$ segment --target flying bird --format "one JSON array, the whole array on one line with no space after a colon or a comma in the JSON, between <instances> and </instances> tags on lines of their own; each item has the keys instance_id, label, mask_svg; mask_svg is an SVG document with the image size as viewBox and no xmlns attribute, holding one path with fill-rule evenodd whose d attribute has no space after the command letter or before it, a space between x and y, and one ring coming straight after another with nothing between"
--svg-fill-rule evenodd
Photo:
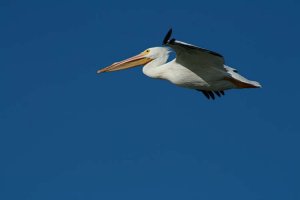
<instances>
[{"instance_id":1,"label":"flying bird","mask_svg":"<svg viewBox=\"0 0 300 200\"><path fill-rule=\"evenodd\" d=\"M177 40L173 38L171 40L172 30L170 28L163 41L163 47L155 47L149 48L137 55L122 61L113 63L113 64L97 71L99 73L116 71L143 65L143 73L148 77L167 80L176 85L181 87L193 89L201 92L209 99L215 99L215 95L220 97L226 94L223 91L231 89L254 88L260 88L261 86L258 82L249 80L240 75L235 69L225 65L223 56L216 52L183 42ZM176 58L169 62L167 62L171 47L176 53Z\"/></svg>"}]
</instances>

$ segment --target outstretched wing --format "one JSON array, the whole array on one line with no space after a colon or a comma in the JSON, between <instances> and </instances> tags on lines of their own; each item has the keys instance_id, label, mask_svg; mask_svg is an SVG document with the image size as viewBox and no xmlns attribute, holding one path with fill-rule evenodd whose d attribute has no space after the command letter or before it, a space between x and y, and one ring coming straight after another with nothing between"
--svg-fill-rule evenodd
<instances>
[{"instance_id":1,"label":"outstretched wing","mask_svg":"<svg viewBox=\"0 0 300 200\"><path fill-rule=\"evenodd\" d=\"M209 69L210 67L213 72L215 68L216 69L226 72L226 70L224 67L224 60L223 56L216 52L199 47L194 45L179 41L175 39L171 39L172 29L170 29L165 37L162 44L171 47L176 53L176 62L193 71L195 71L201 73L201 71L208 73L211 70Z\"/></svg>"},{"instance_id":2,"label":"outstretched wing","mask_svg":"<svg viewBox=\"0 0 300 200\"><path fill-rule=\"evenodd\" d=\"M222 55L216 52L206 49L193 45L173 39L170 39L172 34L172 29L170 29L166 35L163 41L163 45L171 47L176 53L176 58L175 62L190 70L207 82L212 82L217 81L224 77L225 74L227 74L227 70L224 65L224 59ZM215 99L214 93L215 94L220 97L225 94L224 91L210 91L202 90L196 89L201 92L209 99Z\"/></svg>"},{"instance_id":3,"label":"outstretched wing","mask_svg":"<svg viewBox=\"0 0 300 200\"><path fill-rule=\"evenodd\" d=\"M205 87L197 90L202 92L207 98L215 98L214 93L218 96L224 95L224 89L229 89L234 87L241 88L258 88L262 86L256 81L251 81L245 78L238 74L236 70L230 67L224 65L224 60L223 56L216 52L199 47L179 41L173 38L171 40L172 30L171 28L166 35L163 41L163 45L171 47L176 53L176 57L175 62L181 66L189 70L198 76L204 82L208 83L209 87ZM229 87L228 84L232 84Z\"/></svg>"}]
</instances>

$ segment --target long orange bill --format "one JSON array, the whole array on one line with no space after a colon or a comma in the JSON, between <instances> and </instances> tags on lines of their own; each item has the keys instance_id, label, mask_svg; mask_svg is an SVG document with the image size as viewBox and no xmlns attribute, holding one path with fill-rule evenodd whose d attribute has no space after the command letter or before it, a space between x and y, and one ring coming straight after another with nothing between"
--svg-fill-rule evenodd
<instances>
[{"instance_id":1,"label":"long orange bill","mask_svg":"<svg viewBox=\"0 0 300 200\"><path fill-rule=\"evenodd\" d=\"M145 54L142 53L137 55L122 61L113 63L113 64L97 71L97 75L98 74L105 72L109 72L121 70L130 68L138 66L147 64L149 62L153 60L150 58L145 57Z\"/></svg>"}]
</instances>

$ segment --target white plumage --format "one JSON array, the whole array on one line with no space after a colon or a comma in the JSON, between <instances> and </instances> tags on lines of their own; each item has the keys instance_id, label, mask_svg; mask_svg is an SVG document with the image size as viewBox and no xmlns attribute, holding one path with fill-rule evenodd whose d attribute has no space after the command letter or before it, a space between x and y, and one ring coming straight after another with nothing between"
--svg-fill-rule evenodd
<instances>
[{"instance_id":1,"label":"white plumage","mask_svg":"<svg viewBox=\"0 0 300 200\"><path fill-rule=\"evenodd\" d=\"M176 85L187 88L199 90L209 99L215 99L215 94L219 96L224 95L224 90L246 88L258 88L262 86L256 81L251 81L238 74L237 70L225 65L223 56L215 52L205 49L170 38L172 33L171 28L163 40L163 45L170 47L156 47L150 48L139 54L138 55L120 62L117 62L109 66L98 71L97 73L107 72L120 70L141 65L145 65L143 68L143 73L152 78L165 79ZM168 63L167 61L169 56L170 50L171 47L176 53L176 58Z\"/></svg>"}]
</instances>

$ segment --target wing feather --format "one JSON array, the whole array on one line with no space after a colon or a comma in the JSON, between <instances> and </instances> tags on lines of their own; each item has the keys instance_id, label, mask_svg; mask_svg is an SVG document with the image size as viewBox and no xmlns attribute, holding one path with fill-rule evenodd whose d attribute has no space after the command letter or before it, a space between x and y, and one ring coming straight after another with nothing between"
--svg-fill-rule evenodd
<instances>
[{"instance_id":1,"label":"wing feather","mask_svg":"<svg viewBox=\"0 0 300 200\"><path fill-rule=\"evenodd\" d=\"M172 32L171 28L167 33L163 40L163 45L166 45L172 48L176 53L176 62L182 64L186 63L185 64L189 62L197 65L200 67L212 67L222 69L223 71L227 71L224 67L224 62L225 64L224 58L222 55L216 52L200 47L180 41L179 41L175 39L171 39Z\"/></svg>"},{"instance_id":2,"label":"wing feather","mask_svg":"<svg viewBox=\"0 0 300 200\"><path fill-rule=\"evenodd\" d=\"M216 52L209 50L193 45L173 39L166 43L166 45L172 48L176 53L176 62L180 63L181 64L185 64L190 63L199 67L205 68L209 68L211 67L225 71L226 71L224 67L224 60L223 56Z\"/></svg>"},{"instance_id":3,"label":"wing feather","mask_svg":"<svg viewBox=\"0 0 300 200\"><path fill-rule=\"evenodd\" d=\"M210 82L218 81L228 75L227 70L224 65L224 57L220 54L216 52L203 48L177 40L173 38L171 40L172 30L171 28L166 35L163 41L163 45L170 47L176 52L176 57L175 62L183 67L188 69L196 74L208 83L208 82L212 83Z\"/></svg>"},{"instance_id":4,"label":"wing feather","mask_svg":"<svg viewBox=\"0 0 300 200\"><path fill-rule=\"evenodd\" d=\"M163 40L163 44L172 48L176 53L176 62L196 73L203 76L208 78L212 77L214 80L214 74L220 72L228 72L224 65L225 61L224 62L224 57L220 54L216 52L203 48L177 40L173 38L171 40L172 30L171 28L166 35Z\"/></svg>"}]
</instances>

